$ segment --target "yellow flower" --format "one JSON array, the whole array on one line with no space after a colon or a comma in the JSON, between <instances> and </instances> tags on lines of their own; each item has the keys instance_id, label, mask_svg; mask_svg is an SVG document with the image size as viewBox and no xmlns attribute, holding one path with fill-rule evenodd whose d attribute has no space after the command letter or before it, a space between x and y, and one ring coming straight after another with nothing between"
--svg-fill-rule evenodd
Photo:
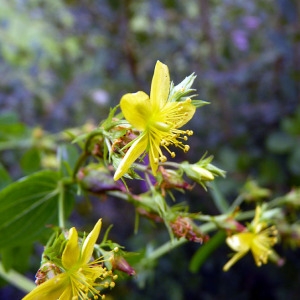
<instances>
[{"instance_id":1,"label":"yellow flower","mask_svg":"<svg viewBox=\"0 0 300 300\"><path fill-rule=\"evenodd\" d=\"M233 250L237 252L225 265L223 268L224 271L228 271L230 267L240 259L251 250L256 264L257 266L261 266L262 264L266 264L270 255L275 253L274 252L271 247L277 242L277 231L275 226L267 227L265 223L260 221L261 211L261 207L257 205L255 217L250 226L251 231L244 232L235 234L229 237L227 237L226 241L229 247Z\"/></svg>"},{"instance_id":2,"label":"yellow flower","mask_svg":"<svg viewBox=\"0 0 300 300\"><path fill-rule=\"evenodd\" d=\"M176 102L168 99L170 88L170 81L168 67L159 61L157 61L155 68L151 86L150 99L147 94L141 91L134 93L124 95L120 102L121 109L125 118L133 127L142 132L130 145L130 147L118 167L113 179L117 180L125 174L135 160L145 152L149 152L150 165L153 173L155 176L159 161L164 162L168 159L162 153L161 146L170 153L171 157L175 157L175 153L169 150L169 146L173 145L180 148L185 152L189 150L189 146L183 144L181 140L187 140L187 136L194 133L189 130L184 131L178 129L188 122L193 116L195 112L195 106L191 104L191 99L187 99L183 101Z\"/></svg>"},{"instance_id":3,"label":"yellow flower","mask_svg":"<svg viewBox=\"0 0 300 300\"><path fill-rule=\"evenodd\" d=\"M105 277L110 276L116 279L116 277L111 275L113 274L101 265L103 261L102 257L94 261L90 261L94 248L94 246L99 235L101 227L101 220L99 220L93 229L84 241L82 246L80 249L78 242L78 233L74 227L69 230L69 235L68 240L62 254L62 273L57 275L36 287L36 288L23 298L23 300L36 300L40 299L55 300L59 299L64 300L87 299L91 299L90 296L94 299L103 299L105 295L101 295L97 287L113 287L115 282L98 282L105 279Z\"/></svg>"}]
</instances>

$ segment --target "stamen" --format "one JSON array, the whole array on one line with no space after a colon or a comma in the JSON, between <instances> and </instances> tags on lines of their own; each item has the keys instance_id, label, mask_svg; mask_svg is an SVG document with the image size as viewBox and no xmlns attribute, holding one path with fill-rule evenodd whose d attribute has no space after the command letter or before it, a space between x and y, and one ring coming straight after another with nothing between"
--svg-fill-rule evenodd
<instances>
[{"instance_id":1,"label":"stamen","mask_svg":"<svg viewBox=\"0 0 300 300\"><path fill-rule=\"evenodd\" d=\"M166 162L167 160L166 156L161 156L160 159L161 162Z\"/></svg>"}]
</instances>

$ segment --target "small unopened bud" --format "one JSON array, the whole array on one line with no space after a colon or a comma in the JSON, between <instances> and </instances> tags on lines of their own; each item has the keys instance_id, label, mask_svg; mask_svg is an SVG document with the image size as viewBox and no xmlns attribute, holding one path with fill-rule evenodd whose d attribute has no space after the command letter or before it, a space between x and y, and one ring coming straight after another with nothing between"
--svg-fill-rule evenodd
<instances>
[{"instance_id":1,"label":"small unopened bud","mask_svg":"<svg viewBox=\"0 0 300 300\"><path fill-rule=\"evenodd\" d=\"M214 180L214 177L212 173L206 169L203 168L199 166L194 164L194 165L191 166L191 168L193 171L197 173L197 174L200 178L201 179L206 181L210 181Z\"/></svg>"},{"instance_id":2,"label":"small unopened bud","mask_svg":"<svg viewBox=\"0 0 300 300\"><path fill-rule=\"evenodd\" d=\"M121 256L118 256L114 255L111 259L111 261L113 268L128 274L128 275L133 276L136 274L135 270L131 267L127 261Z\"/></svg>"},{"instance_id":3,"label":"small unopened bud","mask_svg":"<svg viewBox=\"0 0 300 300\"><path fill-rule=\"evenodd\" d=\"M104 192L117 190L120 191L124 191L124 188L122 184L113 180L112 176L108 170L102 166L95 164L91 164L84 168L80 169L77 175L78 182L81 184L82 188L90 192L97 194L106 193Z\"/></svg>"}]
</instances>

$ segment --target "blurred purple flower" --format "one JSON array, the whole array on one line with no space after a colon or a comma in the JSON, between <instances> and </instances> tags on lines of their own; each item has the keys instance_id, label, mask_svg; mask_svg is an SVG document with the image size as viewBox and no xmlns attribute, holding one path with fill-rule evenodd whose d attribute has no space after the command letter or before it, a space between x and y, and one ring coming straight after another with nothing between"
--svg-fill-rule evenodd
<instances>
[{"instance_id":1,"label":"blurred purple flower","mask_svg":"<svg viewBox=\"0 0 300 300\"><path fill-rule=\"evenodd\" d=\"M237 49L238 48L241 51L245 51L249 48L249 44L246 32L244 30L238 29L236 30L234 30L231 35L231 40L232 38L233 43Z\"/></svg>"},{"instance_id":2,"label":"blurred purple flower","mask_svg":"<svg viewBox=\"0 0 300 300\"><path fill-rule=\"evenodd\" d=\"M246 16L243 18L243 22L245 26L249 29L257 29L259 26L261 22L259 18L254 16Z\"/></svg>"}]
</instances>

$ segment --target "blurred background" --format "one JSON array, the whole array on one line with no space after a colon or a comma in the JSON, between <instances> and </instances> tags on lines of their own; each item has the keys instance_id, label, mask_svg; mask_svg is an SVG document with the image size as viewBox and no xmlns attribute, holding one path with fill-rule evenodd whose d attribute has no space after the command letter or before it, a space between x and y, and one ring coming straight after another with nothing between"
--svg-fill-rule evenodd
<instances>
[{"instance_id":1,"label":"blurred background","mask_svg":"<svg viewBox=\"0 0 300 300\"><path fill-rule=\"evenodd\" d=\"M262 185L271 189L274 195L288 192L294 186L300 186L300 5L298 0L192 0L188 1L164 0L123 0L81 0L0 0L0 114L13 115L26 125L34 127L39 125L47 131L55 132L91 121L97 124L106 117L110 107L115 106L124 93L142 90L148 93L155 63L158 59L169 66L171 78L176 84L195 71L197 77L193 87L197 89L198 99L209 101L210 105L200 108L188 127L195 132L190 142L193 146L188 155L180 157L195 162L206 152L214 155L216 165L227 171L227 178L218 181L218 186L230 201L235 197L247 178L254 178ZM271 264L257 269L250 254L228 272L223 274L222 269L230 249L225 246L217 250L196 275L188 271L189 260L200 245L187 245L159 260L149 277L147 286L141 289L134 280L118 284L110 299L206 299L298 299L300 291L300 269L299 250L294 251L278 248L278 252L286 259L286 263L281 269ZM93 211L95 217L100 210L105 210L107 222L115 224L111 237L131 251L143 245L143 237L133 235L133 208L125 206L121 209L130 211L127 224L120 224L119 202L113 199L108 203L95 204L102 207ZM196 187L187 199L192 210L205 212L213 214L217 209L210 204L210 194ZM0 299L19 299L23 294L1 280ZM6 152L4 164L9 165L16 157ZM39 260L30 262L33 276ZM140 224L149 230L150 237L152 226ZM23 174L12 171L17 178Z\"/></svg>"}]
</instances>

